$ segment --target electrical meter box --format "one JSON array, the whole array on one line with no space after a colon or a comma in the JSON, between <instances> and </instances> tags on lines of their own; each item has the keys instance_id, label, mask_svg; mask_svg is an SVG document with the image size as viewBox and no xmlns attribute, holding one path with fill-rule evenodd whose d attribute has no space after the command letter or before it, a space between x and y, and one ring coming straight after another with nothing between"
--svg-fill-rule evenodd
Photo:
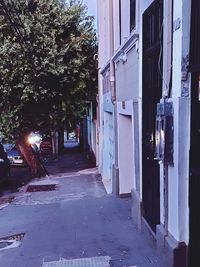
<instances>
[{"instance_id":1,"label":"electrical meter box","mask_svg":"<svg viewBox=\"0 0 200 267\"><path fill-rule=\"evenodd\" d=\"M156 131L155 135L156 139L155 157L156 158L154 159L167 164L173 165L173 154L174 150L173 148L174 146L173 141L174 137L173 116L173 103L165 100L160 100L163 101L157 104L156 126Z\"/></svg>"}]
</instances>

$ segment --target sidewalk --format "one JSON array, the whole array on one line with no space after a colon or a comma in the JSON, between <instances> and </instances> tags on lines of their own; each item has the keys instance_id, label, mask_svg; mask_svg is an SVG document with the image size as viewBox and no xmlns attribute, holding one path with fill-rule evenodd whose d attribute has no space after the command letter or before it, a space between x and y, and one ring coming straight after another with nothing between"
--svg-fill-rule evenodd
<instances>
[{"instance_id":1,"label":"sidewalk","mask_svg":"<svg viewBox=\"0 0 200 267\"><path fill-rule=\"evenodd\" d=\"M94 167L94 164L92 163L86 158L84 153L80 151L78 144L75 140L67 140L69 141L65 143L65 150L63 155L59 156L59 158L55 160L51 160L45 164L46 167L49 174L53 174L69 172L76 172L83 169L90 168Z\"/></svg>"},{"instance_id":2,"label":"sidewalk","mask_svg":"<svg viewBox=\"0 0 200 267\"><path fill-rule=\"evenodd\" d=\"M158 261L155 250L149 246L147 242L142 235L138 232L131 219L130 214L130 199L120 199L111 195L107 195L96 169L92 168L79 171L72 171L73 167L68 174L52 175L49 178L36 180L21 189L21 191L7 207L0 209L1 224L0 231L0 266L3 267L62 267L66 266L77 267L129 267L127 266L148 267L152 266L163 267ZM1 244L1 238L21 234L15 243L16 248L12 248L6 247L6 239ZM68 159L71 157L71 165L74 166L74 158L70 155ZM83 156L78 156L85 162Z\"/></svg>"}]
</instances>

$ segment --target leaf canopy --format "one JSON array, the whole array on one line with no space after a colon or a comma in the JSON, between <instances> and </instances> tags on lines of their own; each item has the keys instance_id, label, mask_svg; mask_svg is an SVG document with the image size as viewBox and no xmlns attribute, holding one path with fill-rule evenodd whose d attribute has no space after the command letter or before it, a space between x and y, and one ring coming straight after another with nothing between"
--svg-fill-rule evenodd
<instances>
[{"instance_id":1,"label":"leaf canopy","mask_svg":"<svg viewBox=\"0 0 200 267\"><path fill-rule=\"evenodd\" d=\"M66 121L75 119L81 116L85 106L86 101L94 101L97 88L97 71L94 56L97 52L97 42L96 35L93 25L93 18L86 15L86 7L79 1L74 0L66 4L59 0L0 0L0 90L1 94L0 101L0 130L8 139L17 138L23 134L34 130L55 129L65 125Z\"/></svg>"}]
</instances>

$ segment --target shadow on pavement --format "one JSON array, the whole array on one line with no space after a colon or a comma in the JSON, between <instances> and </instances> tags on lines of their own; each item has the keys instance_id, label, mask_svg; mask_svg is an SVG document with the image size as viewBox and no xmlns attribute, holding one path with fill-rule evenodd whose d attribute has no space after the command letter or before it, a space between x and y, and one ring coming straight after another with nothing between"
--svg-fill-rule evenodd
<instances>
[{"instance_id":1,"label":"shadow on pavement","mask_svg":"<svg viewBox=\"0 0 200 267\"><path fill-rule=\"evenodd\" d=\"M45 166L49 174L50 175L54 175L58 173L76 172L84 169L91 168L95 167L95 166L86 156L86 155L81 148L77 142L73 140L69 140L65 145L62 154L58 156L58 158L53 160L51 159L45 162Z\"/></svg>"}]
</instances>

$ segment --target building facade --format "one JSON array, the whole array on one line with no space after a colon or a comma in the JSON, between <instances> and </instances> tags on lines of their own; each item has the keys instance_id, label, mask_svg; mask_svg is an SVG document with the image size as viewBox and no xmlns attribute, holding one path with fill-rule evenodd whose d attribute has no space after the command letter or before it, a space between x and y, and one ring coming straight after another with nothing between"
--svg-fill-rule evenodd
<instances>
[{"instance_id":1,"label":"building facade","mask_svg":"<svg viewBox=\"0 0 200 267\"><path fill-rule=\"evenodd\" d=\"M197 255L200 250L200 244L198 236L198 226L200 222L200 216L197 210L198 196L200 192L198 150L200 140L198 137L200 125L198 121L199 106L200 36L199 21L200 5L198 0L98 0L99 67L99 115L98 119L99 147L99 169L108 192L121 196L130 196L132 200L132 217L140 229L151 236L160 253L165 255L166 267L188 266L193 267L200 266Z\"/></svg>"}]
</instances>

